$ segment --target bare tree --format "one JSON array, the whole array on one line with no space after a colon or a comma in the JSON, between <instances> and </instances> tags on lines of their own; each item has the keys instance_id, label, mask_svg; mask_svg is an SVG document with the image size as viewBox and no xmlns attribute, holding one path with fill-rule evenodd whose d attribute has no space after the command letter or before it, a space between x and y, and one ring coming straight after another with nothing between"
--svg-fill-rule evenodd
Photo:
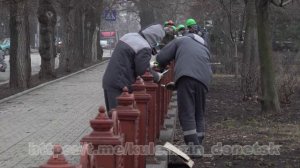
<instances>
[{"instance_id":1,"label":"bare tree","mask_svg":"<svg viewBox=\"0 0 300 168\"><path fill-rule=\"evenodd\" d=\"M0 39L5 38L7 38L9 35L9 10L7 6L8 6L6 0L5 2L0 0Z\"/></svg>"},{"instance_id":2,"label":"bare tree","mask_svg":"<svg viewBox=\"0 0 300 168\"><path fill-rule=\"evenodd\" d=\"M73 50L74 51L72 56L73 56L72 60L69 60L73 63L71 64L74 70L75 69L76 69L84 67L84 39L83 35L84 31L84 6L85 2L83 0L80 2L76 2L75 10L74 25L74 35L73 33L74 39L74 45L71 47L74 47ZM78 3L81 3L81 5L76 4Z\"/></svg>"},{"instance_id":3,"label":"bare tree","mask_svg":"<svg viewBox=\"0 0 300 168\"><path fill-rule=\"evenodd\" d=\"M90 0L85 4L84 11L84 30L83 34L84 38L84 60L87 65L97 61L97 52L99 52L99 48L96 46L100 46L100 40L98 40L99 34L100 18L102 11L102 1L94 0Z\"/></svg>"},{"instance_id":4,"label":"bare tree","mask_svg":"<svg viewBox=\"0 0 300 168\"><path fill-rule=\"evenodd\" d=\"M40 45L39 50L41 57L41 68L39 74L39 78L42 79L49 79L54 78L56 77L55 70L55 59L56 55L55 40L55 27L57 19L57 15L52 3L51 0L39 0L39 5L37 14L40 25Z\"/></svg>"},{"instance_id":5,"label":"bare tree","mask_svg":"<svg viewBox=\"0 0 300 168\"><path fill-rule=\"evenodd\" d=\"M280 112L280 105L277 90L275 84L275 75L273 65L271 40L269 18L269 7L271 3L277 6L282 7L293 1L289 0L286 1L282 0L278 1L272 0L256 0L257 22L258 37L259 53L261 73L261 79L262 101L261 99L262 105L262 111L267 112Z\"/></svg>"},{"instance_id":6,"label":"bare tree","mask_svg":"<svg viewBox=\"0 0 300 168\"><path fill-rule=\"evenodd\" d=\"M207 0L203 1L197 0L192 0L187 3L189 9L184 18L191 17L197 20L202 27L206 26L205 25L205 21L212 20L214 26L210 29L211 51L212 55L211 60L221 62L221 65L214 65L213 69L220 72L228 73L232 74L233 73L238 77L240 73L240 61L239 52L241 52L241 38L242 32L244 28L244 24L245 6L243 1L229 0L213 0L215 1Z\"/></svg>"},{"instance_id":7,"label":"bare tree","mask_svg":"<svg viewBox=\"0 0 300 168\"><path fill-rule=\"evenodd\" d=\"M10 35L11 39L10 58L10 81L9 83L11 88L18 88L25 89L30 86L31 70L30 46L29 28L28 13L28 0L16 0L9 3L10 11Z\"/></svg>"},{"instance_id":8,"label":"bare tree","mask_svg":"<svg viewBox=\"0 0 300 168\"><path fill-rule=\"evenodd\" d=\"M63 71L68 72L72 71L73 67L73 58L74 52L73 47L75 42L74 39L74 29L75 25L74 21L75 13L75 1L73 0L56 0L57 4L56 5L58 9L60 9L61 18L62 24L62 31L64 34L62 38L63 47L59 58L59 71Z\"/></svg>"},{"instance_id":9,"label":"bare tree","mask_svg":"<svg viewBox=\"0 0 300 168\"><path fill-rule=\"evenodd\" d=\"M58 68L62 71L70 72L76 69L82 67L98 60L102 59L102 54L100 46L99 31L102 9L103 8L102 1L94 0L57 0L57 6L61 9L62 23L62 31L64 32L63 41L63 47L61 55L59 59L60 64Z\"/></svg>"},{"instance_id":10,"label":"bare tree","mask_svg":"<svg viewBox=\"0 0 300 168\"><path fill-rule=\"evenodd\" d=\"M246 27L245 31L244 50L242 61L241 72L241 89L244 95L244 100L246 100L250 99L255 95L257 94L258 88L258 81L259 76L257 75L259 72L258 50L258 46L256 18L256 10L255 1L249 0L245 0L246 8Z\"/></svg>"},{"instance_id":11,"label":"bare tree","mask_svg":"<svg viewBox=\"0 0 300 168\"><path fill-rule=\"evenodd\" d=\"M155 20L154 11L152 7L151 9L151 4L150 0L134 0L134 2L135 2L137 6L139 11L140 21L141 28L144 28L149 25L155 22Z\"/></svg>"},{"instance_id":12,"label":"bare tree","mask_svg":"<svg viewBox=\"0 0 300 168\"><path fill-rule=\"evenodd\" d=\"M231 42L232 43L234 47L234 51L235 69L235 77L238 77L239 73L239 58L238 54L239 36L240 32L242 32L244 26L244 22L242 18L244 18L245 12L244 13L245 9L243 7L241 12L240 10L241 6L239 4L239 8L233 8L234 3L241 4L239 3L241 2L237 1L230 0L227 2L223 0L218 0L226 14L228 20L229 26L229 31Z\"/></svg>"},{"instance_id":13,"label":"bare tree","mask_svg":"<svg viewBox=\"0 0 300 168\"><path fill-rule=\"evenodd\" d=\"M164 21L171 20L178 24L184 23L188 13L187 12L191 4L190 5L190 1L184 0L169 0L161 1L155 0L150 2L151 7L154 11L155 20L160 22L163 23Z\"/></svg>"}]
</instances>

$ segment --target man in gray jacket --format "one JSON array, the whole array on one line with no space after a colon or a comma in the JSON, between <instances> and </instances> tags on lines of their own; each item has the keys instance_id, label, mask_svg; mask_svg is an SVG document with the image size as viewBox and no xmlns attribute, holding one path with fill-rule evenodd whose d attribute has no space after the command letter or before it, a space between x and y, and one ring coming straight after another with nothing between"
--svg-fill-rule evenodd
<instances>
[{"instance_id":1,"label":"man in gray jacket","mask_svg":"<svg viewBox=\"0 0 300 168\"><path fill-rule=\"evenodd\" d=\"M106 106L108 112L113 108L117 107L117 102L116 98L122 93L122 88L127 87L131 93L131 86L135 81L137 76L142 76L149 67L150 69L150 62L151 56L155 48L165 35L164 29L161 24L157 24L148 27L138 33L129 33L121 37L115 48L105 72L102 82L103 86ZM161 74L153 72L154 77L157 82L161 78Z\"/></svg>"},{"instance_id":2,"label":"man in gray jacket","mask_svg":"<svg viewBox=\"0 0 300 168\"><path fill-rule=\"evenodd\" d=\"M161 67L166 66L170 61L175 60L175 85L177 89L178 105L179 120L183 130L185 143L188 144L192 143L195 145L201 145L204 137L204 119L205 103L206 95L212 76L212 71L210 65L210 52L207 47L205 41L198 35L193 30L189 33L172 41L162 49L160 51L156 59L156 60Z\"/></svg>"}]
</instances>

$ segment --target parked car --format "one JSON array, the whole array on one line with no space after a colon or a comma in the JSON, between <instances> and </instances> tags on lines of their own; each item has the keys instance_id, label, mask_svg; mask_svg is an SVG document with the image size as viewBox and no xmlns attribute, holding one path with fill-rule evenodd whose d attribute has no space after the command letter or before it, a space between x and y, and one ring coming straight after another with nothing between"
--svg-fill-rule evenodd
<instances>
[{"instance_id":1,"label":"parked car","mask_svg":"<svg viewBox=\"0 0 300 168\"><path fill-rule=\"evenodd\" d=\"M10 45L10 38L5 38L1 40L0 43L0 50L2 50L3 51L5 55L9 55Z\"/></svg>"},{"instance_id":2,"label":"parked car","mask_svg":"<svg viewBox=\"0 0 300 168\"><path fill-rule=\"evenodd\" d=\"M107 40L100 40L100 44L103 49L108 49L109 48L109 44Z\"/></svg>"}]
</instances>

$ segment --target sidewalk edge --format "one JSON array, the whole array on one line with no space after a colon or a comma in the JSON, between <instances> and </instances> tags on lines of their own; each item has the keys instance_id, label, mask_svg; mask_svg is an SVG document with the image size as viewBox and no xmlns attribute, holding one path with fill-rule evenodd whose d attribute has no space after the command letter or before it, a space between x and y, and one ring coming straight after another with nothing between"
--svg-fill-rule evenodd
<instances>
[{"instance_id":1,"label":"sidewalk edge","mask_svg":"<svg viewBox=\"0 0 300 168\"><path fill-rule=\"evenodd\" d=\"M94 68L103 64L107 63L110 60L106 60L91 66L83 69L79 71L75 72L57 79L44 83L32 88L26 90L13 95L0 100L0 104L4 103L5 102L18 97L33 91L35 90L51 84L57 82L58 82L65 79L73 76L86 71L90 69Z\"/></svg>"}]
</instances>

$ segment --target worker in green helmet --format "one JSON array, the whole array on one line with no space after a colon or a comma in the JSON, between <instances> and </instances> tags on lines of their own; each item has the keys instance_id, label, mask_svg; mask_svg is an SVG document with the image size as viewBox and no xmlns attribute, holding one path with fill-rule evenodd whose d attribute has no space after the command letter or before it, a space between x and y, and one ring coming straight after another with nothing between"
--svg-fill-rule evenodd
<instances>
[{"instance_id":1,"label":"worker in green helmet","mask_svg":"<svg viewBox=\"0 0 300 168\"><path fill-rule=\"evenodd\" d=\"M164 27L170 27L175 25L173 21L171 20L167 21L164 22Z\"/></svg>"},{"instance_id":2,"label":"worker in green helmet","mask_svg":"<svg viewBox=\"0 0 300 168\"><path fill-rule=\"evenodd\" d=\"M174 32L175 31L177 30L176 26L171 26Z\"/></svg>"},{"instance_id":3,"label":"worker in green helmet","mask_svg":"<svg viewBox=\"0 0 300 168\"><path fill-rule=\"evenodd\" d=\"M179 36L183 36L186 32L186 28L183 24L179 24L176 30L178 35Z\"/></svg>"},{"instance_id":4,"label":"worker in green helmet","mask_svg":"<svg viewBox=\"0 0 300 168\"><path fill-rule=\"evenodd\" d=\"M162 40L160 44L160 48L164 47L166 45L175 38L176 32L176 27L173 25L175 25L173 21L171 20L164 22L164 28L166 35L163 40Z\"/></svg>"},{"instance_id":5,"label":"worker in green helmet","mask_svg":"<svg viewBox=\"0 0 300 168\"><path fill-rule=\"evenodd\" d=\"M197 34L199 30L199 26L198 26L196 21L193 19L191 18L186 20L186 25L188 29L189 33L196 33Z\"/></svg>"},{"instance_id":6,"label":"worker in green helmet","mask_svg":"<svg viewBox=\"0 0 300 168\"><path fill-rule=\"evenodd\" d=\"M164 27L168 27L168 21L165 21L164 23Z\"/></svg>"},{"instance_id":7,"label":"worker in green helmet","mask_svg":"<svg viewBox=\"0 0 300 168\"><path fill-rule=\"evenodd\" d=\"M210 64L210 57L211 55L204 39L198 35L198 27L196 21L193 19L185 20L188 31L181 37L170 42L165 47L161 49L156 58L156 60L162 69L168 65L171 61L175 60L174 81L167 84L165 88L176 89L177 91L178 118L183 131L183 137L186 144L195 149L195 153L190 155L194 157L199 157L203 154L199 147L202 143L205 135L205 118L204 114L205 112L206 96L212 77L212 72Z\"/></svg>"},{"instance_id":8,"label":"worker in green helmet","mask_svg":"<svg viewBox=\"0 0 300 168\"><path fill-rule=\"evenodd\" d=\"M197 34L204 39L205 43L205 44L209 49L209 34L207 30L206 29L202 29L197 23L195 20L196 19L189 18L191 19L187 19L186 21L186 25L188 30L188 34L189 33Z\"/></svg>"},{"instance_id":9,"label":"worker in green helmet","mask_svg":"<svg viewBox=\"0 0 300 168\"><path fill-rule=\"evenodd\" d=\"M185 26L183 24L179 24L177 28L177 31L185 30Z\"/></svg>"}]
</instances>

